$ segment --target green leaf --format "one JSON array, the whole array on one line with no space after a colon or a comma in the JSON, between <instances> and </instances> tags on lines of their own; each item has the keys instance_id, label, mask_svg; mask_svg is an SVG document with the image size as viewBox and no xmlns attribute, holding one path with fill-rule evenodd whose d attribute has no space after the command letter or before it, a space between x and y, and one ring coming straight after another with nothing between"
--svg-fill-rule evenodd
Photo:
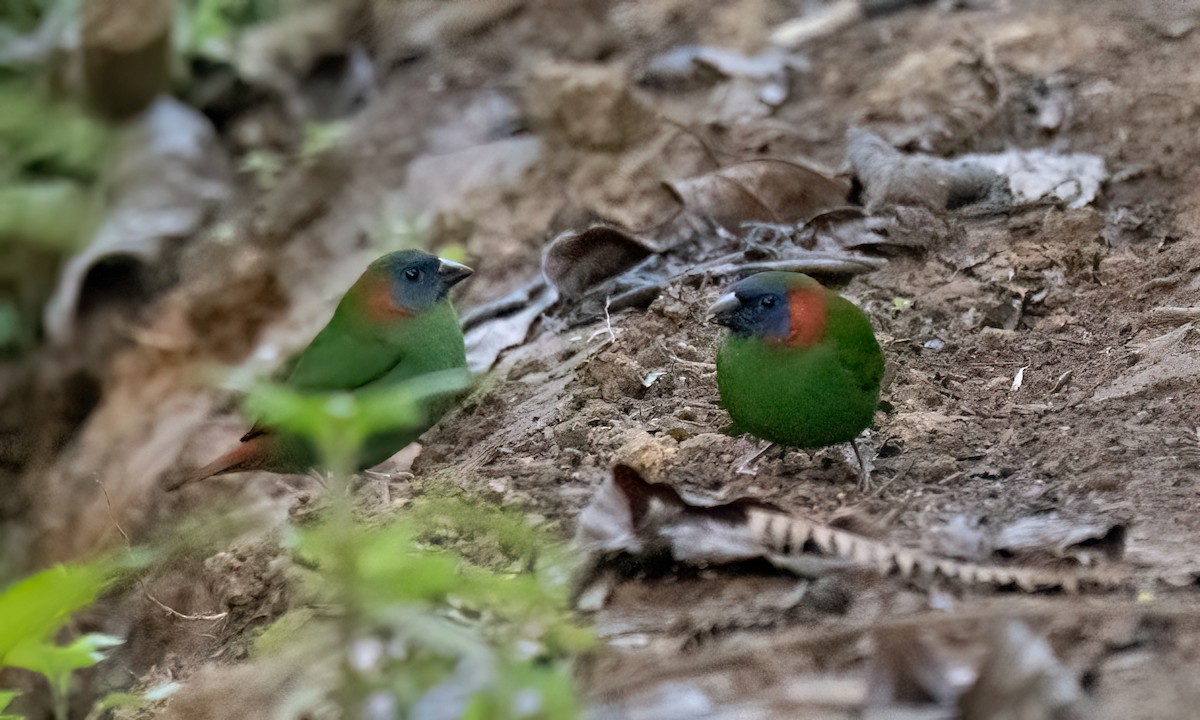
<instances>
[{"instance_id":1,"label":"green leaf","mask_svg":"<svg viewBox=\"0 0 1200 720\"><path fill-rule=\"evenodd\" d=\"M449 370L424 375L388 388L352 393L313 394L296 392L276 383L260 382L253 387L246 399L246 410L249 415L259 418L267 425L305 436L319 443L334 440L344 443L359 443L372 433L414 427L424 420L423 404L430 398L462 390L469 386L470 376L466 370Z\"/></svg>"},{"instance_id":2,"label":"green leaf","mask_svg":"<svg viewBox=\"0 0 1200 720\"><path fill-rule=\"evenodd\" d=\"M3 711L12 701L14 699L22 693L20 691L8 690L0 690L0 711Z\"/></svg>"},{"instance_id":3,"label":"green leaf","mask_svg":"<svg viewBox=\"0 0 1200 720\"><path fill-rule=\"evenodd\" d=\"M363 431L367 434L393 429L400 429L419 425L424 419L423 406L427 401L436 397L462 391L469 387L471 378L469 372L463 368L426 374L391 387L361 394L359 398L358 421Z\"/></svg>"},{"instance_id":4,"label":"green leaf","mask_svg":"<svg viewBox=\"0 0 1200 720\"><path fill-rule=\"evenodd\" d=\"M90 193L75 181L59 178L50 180L30 181L0 187L0 236L20 239L25 243L42 249L70 253L75 251L91 226L95 216L95 206Z\"/></svg>"},{"instance_id":5,"label":"green leaf","mask_svg":"<svg viewBox=\"0 0 1200 720\"><path fill-rule=\"evenodd\" d=\"M49 644L40 639L28 638L21 642L6 655L5 664L37 672L51 679L67 676L75 670L91 667L104 659L106 650L123 643L122 639L114 636L97 633L92 633L80 637L66 647Z\"/></svg>"},{"instance_id":6,"label":"green leaf","mask_svg":"<svg viewBox=\"0 0 1200 720\"><path fill-rule=\"evenodd\" d=\"M105 562L83 565L62 565L50 568L17 582L0 593L0 632L0 667L10 664L9 654L20 644L30 640L40 642L58 628L75 612L91 604L108 583L109 575Z\"/></svg>"},{"instance_id":7,"label":"green leaf","mask_svg":"<svg viewBox=\"0 0 1200 720\"><path fill-rule=\"evenodd\" d=\"M311 122L306 125L300 153L303 158L311 158L321 154L340 144L343 139L347 134L350 126L347 121L322 123Z\"/></svg>"},{"instance_id":8,"label":"green leaf","mask_svg":"<svg viewBox=\"0 0 1200 720\"><path fill-rule=\"evenodd\" d=\"M111 142L111 130L76 107L68 104L48 101L30 82L0 82L0 106L6 110L0 114L0 156L22 169L36 169L39 175L54 174L83 179L93 179L99 171Z\"/></svg>"}]
</instances>

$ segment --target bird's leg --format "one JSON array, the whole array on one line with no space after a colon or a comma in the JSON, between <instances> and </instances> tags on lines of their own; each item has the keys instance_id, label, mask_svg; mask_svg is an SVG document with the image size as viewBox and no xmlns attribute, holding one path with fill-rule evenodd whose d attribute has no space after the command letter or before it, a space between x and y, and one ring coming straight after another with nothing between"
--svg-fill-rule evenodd
<instances>
[{"instance_id":1,"label":"bird's leg","mask_svg":"<svg viewBox=\"0 0 1200 720\"><path fill-rule=\"evenodd\" d=\"M873 482L868 461L864 459L863 453L858 444L857 438L850 441L851 447L858 462L858 489L862 492L869 492L873 487Z\"/></svg>"},{"instance_id":2,"label":"bird's leg","mask_svg":"<svg viewBox=\"0 0 1200 720\"><path fill-rule=\"evenodd\" d=\"M752 465L776 444L766 441L761 441L765 444L743 460L735 472L742 475L757 475L757 471Z\"/></svg>"}]
</instances>

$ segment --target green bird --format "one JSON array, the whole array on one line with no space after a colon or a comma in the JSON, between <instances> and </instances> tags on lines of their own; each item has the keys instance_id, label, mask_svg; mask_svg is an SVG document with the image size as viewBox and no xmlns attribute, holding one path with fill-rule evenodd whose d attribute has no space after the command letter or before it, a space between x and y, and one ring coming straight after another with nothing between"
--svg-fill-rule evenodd
<instances>
[{"instance_id":1,"label":"green bird","mask_svg":"<svg viewBox=\"0 0 1200 720\"><path fill-rule=\"evenodd\" d=\"M803 273L775 271L756 274L739 281L709 309L710 320L731 329L716 357L718 386L721 402L733 419L735 432L748 432L770 442L808 450L853 440L871 424L878 402L884 362L869 319L858 307ZM853 446L860 465L859 484L865 488L870 481L857 446Z\"/></svg>"},{"instance_id":2,"label":"green bird","mask_svg":"<svg viewBox=\"0 0 1200 720\"><path fill-rule=\"evenodd\" d=\"M329 322L293 361L283 384L294 390L313 393L343 391L375 390L429 373L466 367L464 340L456 314L447 296L451 288L474 272L466 266L414 249L388 254L372 262L341 300ZM169 490L216 475L254 470L288 473L306 472L317 463L316 451L306 439L255 425L242 438L239 446L171 486ZM448 410L455 398L449 397L428 404L424 427L377 434L368 438L359 456L361 470L379 464L411 442Z\"/></svg>"}]
</instances>

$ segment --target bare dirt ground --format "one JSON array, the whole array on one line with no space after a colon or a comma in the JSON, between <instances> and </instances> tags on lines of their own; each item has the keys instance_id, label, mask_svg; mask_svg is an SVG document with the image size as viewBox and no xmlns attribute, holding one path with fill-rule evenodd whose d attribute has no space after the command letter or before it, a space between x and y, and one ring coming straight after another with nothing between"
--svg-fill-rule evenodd
<instances>
[{"instance_id":1,"label":"bare dirt ground","mask_svg":"<svg viewBox=\"0 0 1200 720\"><path fill-rule=\"evenodd\" d=\"M183 282L154 305L99 377L100 400L77 428L57 417L51 397L37 400L53 458L18 459L10 484L13 551L40 565L120 542L114 520L136 539L191 508L226 504L250 509L261 528L304 509L319 489L311 480L232 475L168 498L157 488L164 474L208 460L241 429L234 399L204 389L199 367L282 356L304 344L372 249L368 238L389 198L436 209L434 245L463 245L478 272L457 304L466 311L536 280L544 244L557 233L603 221L643 230L669 217L675 201L661 184L761 156L803 161L846 177L846 128L867 126L901 149L944 156L1034 147L1103 157L1109 178L1091 204L1034 203L983 216L938 212L914 229L922 251L897 253L843 290L871 315L888 363L882 404L870 435L876 491L856 491L855 470L839 450L768 452L752 475L735 472L755 441L720 434L729 419L717 403L713 357L721 333L702 316L730 277L673 278L648 306L574 313L565 301L534 323L524 344L504 352L477 392L427 435L411 471L363 485L363 502L377 512L398 506L426 483L446 480L524 509L565 536L614 461L631 462L651 478L717 501L748 495L819 521L849 514L878 537L935 552L960 553L1028 517L1066 528L1098 528L1083 540L1118 545L1133 586L1122 590L1039 595L854 575L808 581L764 567L646 569L621 575L606 606L591 616L607 645L580 670L583 686L604 717L859 717L865 705L929 698L928 685L899 677L949 646L986 647L993 663L1020 665L1033 640L987 639L996 618L1023 618L1078 679L1086 699L1066 718L1189 718L1195 714L1200 625L1196 595L1200 525L1194 502L1200 458L1200 350L1191 315L1155 309L1200 306L1199 235L1200 8L1185 4L984 2L953 10L925 5L858 20L801 47L780 103L763 103L763 78L664 70L654 60L680 44L720 46L756 55L771 32L800 9L767 0L585 4L544 1L490 4L486 22L444 21L418 59L391 64L344 145L293 172L267 194L230 211L237 244L196 244L183 261ZM178 570L153 580L156 596L182 613L230 612L214 623L171 617L135 596L104 622L132 636L101 685L149 677L205 678L165 710L171 717L223 717L220 667L244 656L248 635L288 607L287 584L271 543L255 540L204 558L180 558ZM378 56L403 45L379 25L372 42ZM272 685L235 696L268 705ZM694 234L687 241L717 247L730 240ZM1038 694L1009 688L996 698Z\"/></svg>"}]
</instances>

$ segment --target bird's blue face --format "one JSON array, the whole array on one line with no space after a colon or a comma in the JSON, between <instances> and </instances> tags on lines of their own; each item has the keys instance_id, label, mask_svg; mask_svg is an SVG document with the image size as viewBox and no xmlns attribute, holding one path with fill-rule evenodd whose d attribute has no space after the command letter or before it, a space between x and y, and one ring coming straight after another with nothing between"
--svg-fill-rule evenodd
<instances>
[{"instance_id":1,"label":"bird's blue face","mask_svg":"<svg viewBox=\"0 0 1200 720\"><path fill-rule=\"evenodd\" d=\"M709 309L709 316L713 321L729 328L735 335L762 339L770 343L800 349L812 347L823 340L826 329L826 292L820 284L808 276L793 272L771 271L753 275L737 283Z\"/></svg>"},{"instance_id":2,"label":"bird's blue face","mask_svg":"<svg viewBox=\"0 0 1200 720\"><path fill-rule=\"evenodd\" d=\"M418 313L445 299L451 288L474 272L464 265L439 258L431 254L413 250L407 250L390 254L380 260L390 280L391 299L395 306L411 313Z\"/></svg>"},{"instance_id":3,"label":"bird's blue face","mask_svg":"<svg viewBox=\"0 0 1200 720\"><path fill-rule=\"evenodd\" d=\"M757 276L752 276L736 284L710 308L709 315L713 322L729 328L735 335L756 337L783 342L792 331L787 288L780 283L765 281Z\"/></svg>"}]
</instances>

